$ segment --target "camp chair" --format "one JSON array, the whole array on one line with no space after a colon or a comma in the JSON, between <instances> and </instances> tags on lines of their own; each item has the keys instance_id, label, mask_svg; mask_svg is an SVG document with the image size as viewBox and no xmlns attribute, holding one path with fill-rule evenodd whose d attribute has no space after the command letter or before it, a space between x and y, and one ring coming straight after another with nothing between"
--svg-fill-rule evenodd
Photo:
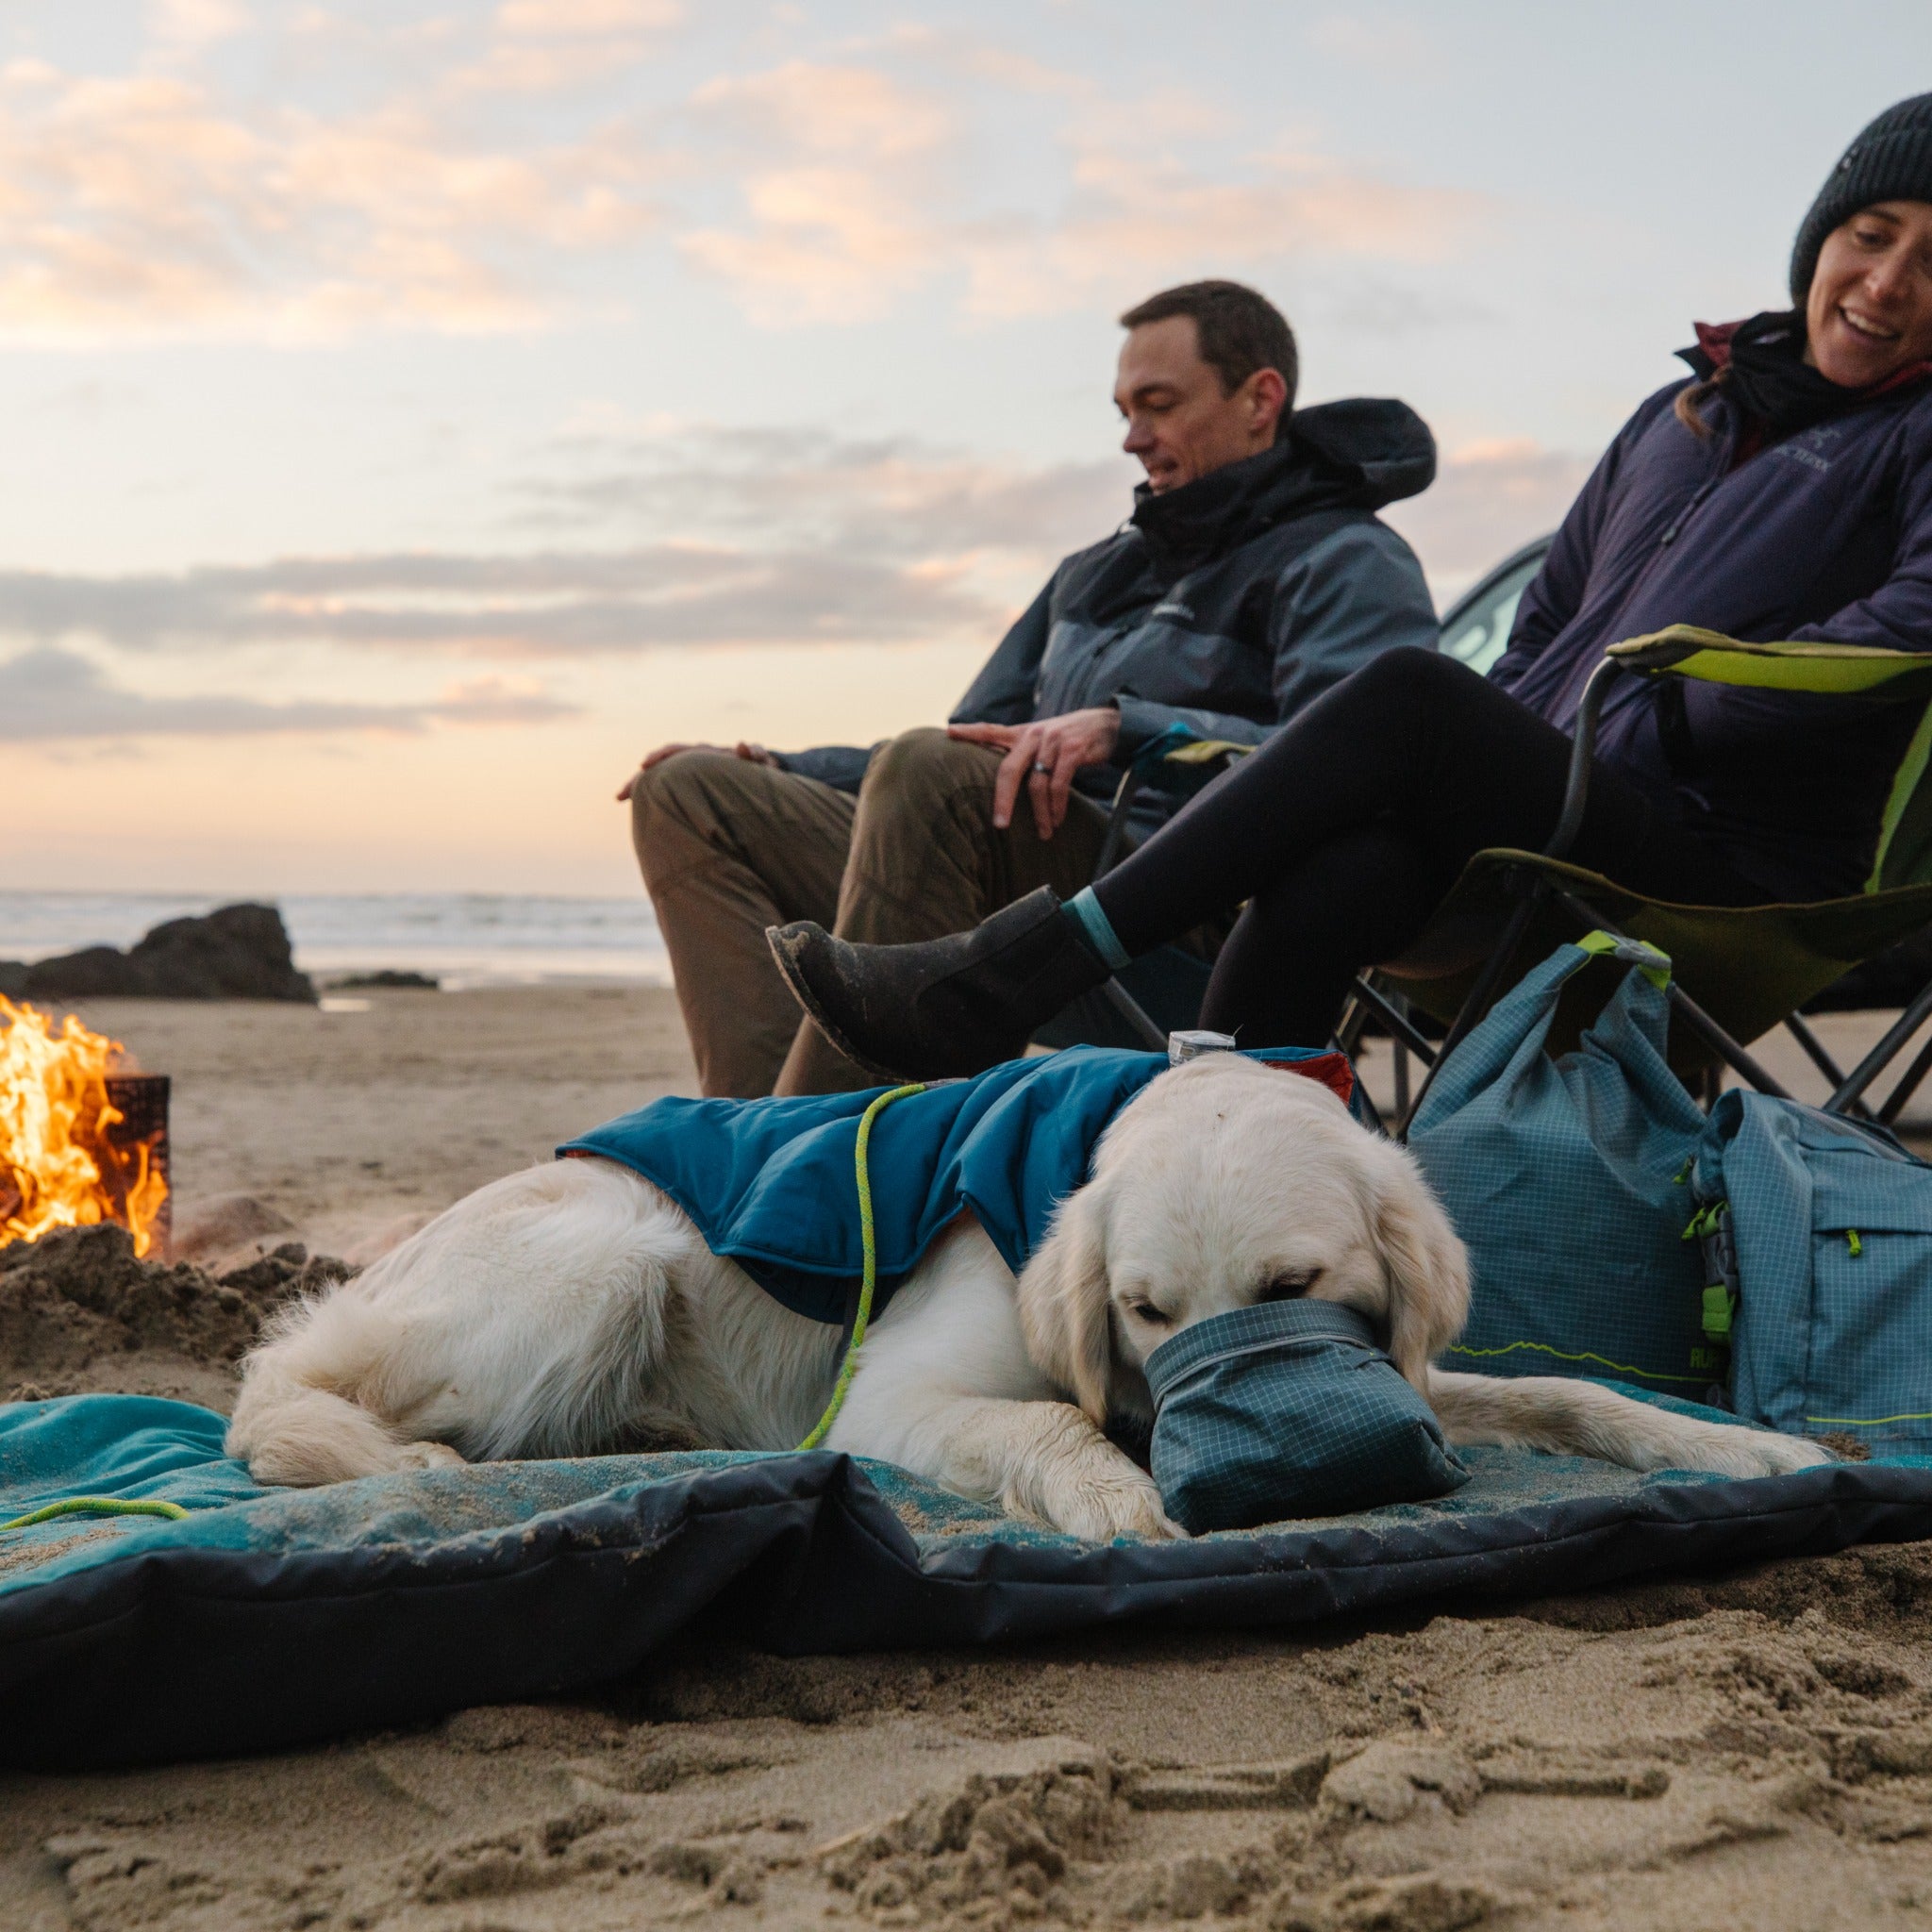
<instances>
[{"instance_id":1,"label":"camp chair","mask_svg":"<svg viewBox=\"0 0 1932 1932\"><path fill-rule=\"evenodd\" d=\"M1824 642L1746 643L1684 625L1610 646L1590 678L1580 705L1565 796L1557 829L1541 853L1499 849L1475 855L1415 948L1356 983L1355 1000L1429 1069L1422 1091L1506 987L1557 944L1595 927L1651 943L1672 957L1673 1062L1686 1074L1729 1068L1759 1091L1789 1097L1744 1044L1782 1022L1831 1086L1830 1110L1865 1111L1863 1096L1932 1013L1932 984L1923 988L1874 1048L1849 1072L1840 1069L1796 1010L1846 972L1932 920L1932 704L1928 704L1893 780L1869 879L1860 894L1811 904L1708 908L1650 900L1568 861L1587 807L1598 722L1608 691L1620 676L1680 676L1775 691L1922 701L1932 695L1932 654ZM1876 1112L1881 1122L1893 1120L1932 1065L1928 1042ZM1591 995L1580 991L1572 1011L1559 1010L1552 1047L1574 1041ZM1415 1022L1416 1009L1448 1025L1439 1046Z\"/></svg>"},{"instance_id":2,"label":"camp chair","mask_svg":"<svg viewBox=\"0 0 1932 1932\"><path fill-rule=\"evenodd\" d=\"M1211 961L1180 945L1164 945L1132 961L1093 991L1080 996L1033 1033L1034 1043L1055 1048L1081 1044L1166 1050L1169 1032L1194 1026L1211 971ZM1091 878L1098 880L1131 851L1133 806L1148 788L1191 795L1229 759L1255 748L1230 741L1184 741L1166 749L1158 739L1129 766L1115 790Z\"/></svg>"}]
</instances>

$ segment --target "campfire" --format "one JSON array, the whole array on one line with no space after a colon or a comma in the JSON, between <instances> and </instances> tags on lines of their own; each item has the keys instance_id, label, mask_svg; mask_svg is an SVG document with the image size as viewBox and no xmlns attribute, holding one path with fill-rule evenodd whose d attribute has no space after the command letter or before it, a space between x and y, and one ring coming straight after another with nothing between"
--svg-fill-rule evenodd
<instances>
[{"instance_id":1,"label":"campfire","mask_svg":"<svg viewBox=\"0 0 1932 1932\"><path fill-rule=\"evenodd\" d=\"M58 1229L114 1221L129 1230L138 1257L165 1250L169 1211L166 1077L137 1074L120 1043L90 1030L70 1013L57 1031L51 1016L0 995L0 1249L17 1241L31 1241Z\"/></svg>"}]
</instances>

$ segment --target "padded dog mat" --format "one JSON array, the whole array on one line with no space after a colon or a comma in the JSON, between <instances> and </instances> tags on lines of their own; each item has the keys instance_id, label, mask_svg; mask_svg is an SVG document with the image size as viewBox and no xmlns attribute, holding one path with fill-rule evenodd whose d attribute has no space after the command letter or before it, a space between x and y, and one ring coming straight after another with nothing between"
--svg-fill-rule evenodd
<instances>
[{"instance_id":1,"label":"padded dog mat","mask_svg":"<svg viewBox=\"0 0 1932 1932\"><path fill-rule=\"evenodd\" d=\"M422 1720L460 1707L572 1691L625 1672L687 1625L790 1654L992 1642L1134 1621L1174 1626L1288 1625L1444 1593L1571 1591L1635 1574L1932 1536L1932 1457L1874 1460L1747 1481L1669 1472L1642 1475L1588 1459L1480 1449L1464 1452L1473 1480L1441 1500L1174 1542L1085 1543L1003 1517L891 1467L833 1453L690 1453L483 1465L373 1478L313 1491L262 1491L222 1451L223 1417L185 1404L123 1395L0 1405L0 1523L77 1494L167 1500L189 1509L187 1519L64 1516L0 1538L0 1763L76 1767L258 1750Z\"/></svg>"}]
</instances>

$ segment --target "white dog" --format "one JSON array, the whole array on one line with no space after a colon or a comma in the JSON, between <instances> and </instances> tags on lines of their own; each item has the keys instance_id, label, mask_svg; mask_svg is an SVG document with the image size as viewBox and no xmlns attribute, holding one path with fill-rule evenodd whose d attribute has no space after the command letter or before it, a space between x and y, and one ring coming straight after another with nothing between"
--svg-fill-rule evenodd
<instances>
[{"instance_id":1,"label":"white dog","mask_svg":"<svg viewBox=\"0 0 1932 1932\"><path fill-rule=\"evenodd\" d=\"M1465 1250L1404 1150L1363 1130L1322 1084L1232 1054L1213 1054L1159 1075L1120 1112L1098 1145L1091 1180L1065 1201L1038 1254L1016 1281L978 1225L963 1216L937 1241L874 1325L827 1446L894 1462L949 1488L1083 1538L1175 1535L1152 1479L1102 1433L1108 1417L1152 1415L1142 1362L1159 1342L1202 1318L1274 1297L1307 1296L1348 1304L1372 1320L1400 1372L1431 1401L1451 1441L1587 1454L1638 1469L1682 1467L1746 1476L1789 1472L1832 1459L1810 1441L1682 1418L1574 1380L1489 1378L1432 1371L1430 1358L1460 1331L1469 1294ZM784 1450L799 1444L826 1405L841 1361L841 1332L789 1311L731 1262L710 1255L683 1211L654 1185L602 1158L570 1158L513 1174L468 1196L360 1276L284 1312L248 1361L227 1443L264 1483L306 1485L475 1459L589 1455L665 1435L724 1449Z\"/></svg>"}]
</instances>

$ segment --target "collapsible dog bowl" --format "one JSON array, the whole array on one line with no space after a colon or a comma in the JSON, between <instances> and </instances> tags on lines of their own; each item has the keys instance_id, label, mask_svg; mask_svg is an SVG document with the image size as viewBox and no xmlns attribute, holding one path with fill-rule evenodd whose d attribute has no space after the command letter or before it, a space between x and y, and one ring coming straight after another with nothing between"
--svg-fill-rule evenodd
<instances>
[{"instance_id":1,"label":"collapsible dog bowl","mask_svg":"<svg viewBox=\"0 0 1932 1932\"><path fill-rule=\"evenodd\" d=\"M1461 1486L1470 1474L1446 1444L1435 1415L1376 1343L1372 1324L1356 1310L1329 1302L1299 1300L1243 1307L1194 1324L1154 1350L1144 1368L1157 1407L1151 1468L1170 1516L1195 1534L1437 1497Z\"/></svg>"}]
</instances>

